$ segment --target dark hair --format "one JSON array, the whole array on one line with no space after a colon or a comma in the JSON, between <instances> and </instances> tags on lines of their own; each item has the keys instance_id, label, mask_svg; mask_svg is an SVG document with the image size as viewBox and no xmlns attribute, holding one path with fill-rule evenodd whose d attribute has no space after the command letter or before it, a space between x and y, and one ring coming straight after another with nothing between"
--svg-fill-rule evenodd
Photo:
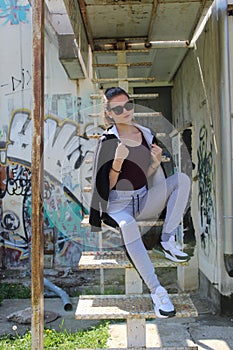
<instances>
[{"instance_id":1,"label":"dark hair","mask_svg":"<svg viewBox=\"0 0 233 350\"><path fill-rule=\"evenodd\" d=\"M105 111L110 109L109 103L113 97L114 98L116 96L123 95L127 96L129 99L129 96L127 92L123 89L119 87L110 87L112 88L107 88L105 91L104 96L105 104L104 102ZM115 124L114 120L106 114L106 111L104 117L105 125L108 126Z\"/></svg>"},{"instance_id":2,"label":"dark hair","mask_svg":"<svg viewBox=\"0 0 233 350\"><path fill-rule=\"evenodd\" d=\"M108 102L113 98L116 96L122 95L122 94L128 97L129 99L129 96L127 92L123 89L119 87L110 87L112 88L107 88L104 95L105 95L106 100L107 104L106 106L108 110L109 106Z\"/></svg>"}]
</instances>

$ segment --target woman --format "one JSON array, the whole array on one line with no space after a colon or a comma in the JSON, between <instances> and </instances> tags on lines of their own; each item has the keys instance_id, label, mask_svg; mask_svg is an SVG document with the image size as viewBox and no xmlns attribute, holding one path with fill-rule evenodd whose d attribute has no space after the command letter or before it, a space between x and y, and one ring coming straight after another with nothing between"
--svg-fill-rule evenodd
<instances>
[{"instance_id":1,"label":"woman","mask_svg":"<svg viewBox=\"0 0 233 350\"><path fill-rule=\"evenodd\" d=\"M103 134L99 140L94 159L93 188L90 213L90 223L93 231L99 231L101 227L101 221L107 222L114 226L119 226L127 252L135 267L150 290L156 315L161 318L174 316L176 312L165 288L161 286L146 249L142 241L140 232L136 220L157 219L166 206L166 214L161 237L161 250L166 257L174 261L185 261L189 259L188 255L178 249L175 240L175 232L181 220L188 201L190 186L189 178L184 173L178 173L166 178L162 165L162 149L157 145L157 141L149 129L133 122L133 104L129 99L128 93L119 87L114 87L106 90L105 94L106 104L105 108L106 118L111 125Z\"/></svg>"}]
</instances>

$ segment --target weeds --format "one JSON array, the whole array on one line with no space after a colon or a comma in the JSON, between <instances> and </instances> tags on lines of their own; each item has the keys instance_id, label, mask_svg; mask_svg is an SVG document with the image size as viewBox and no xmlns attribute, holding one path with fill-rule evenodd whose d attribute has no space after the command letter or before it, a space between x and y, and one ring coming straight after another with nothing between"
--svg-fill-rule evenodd
<instances>
[{"instance_id":1,"label":"weeds","mask_svg":"<svg viewBox=\"0 0 233 350\"><path fill-rule=\"evenodd\" d=\"M51 350L59 349L60 350L75 350L81 348L102 348L106 347L107 341L109 337L109 331L108 333L109 326L109 322L105 322L97 326L93 327L89 330L84 330L73 333L66 330L58 331L51 329L44 329L44 349ZM29 331L23 336L19 336L16 332L14 336L8 336L0 337L0 350L31 350L31 332Z\"/></svg>"},{"instance_id":2,"label":"weeds","mask_svg":"<svg viewBox=\"0 0 233 350\"><path fill-rule=\"evenodd\" d=\"M80 291L75 291L74 295L75 297L79 297L79 296L84 294L87 295L115 295L124 294L124 291L120 290L120 288L119 287L111 286L105 286L104 291L102 294L100 291L100 287L86 288L84 292L81 293Z\"/></svg>"},{"instance_id":3,"label":"weeds","mask_svg":"<svg viewBox=\"0 0 233 350\"><path fill-rule=\"evenodd\" d=\"M26 287L25 286L21 284L7 283L1 283L0 286L0 303L5 299L26 299L31 297L31 292L30 288Z\"/></svg>"}]
</instances>

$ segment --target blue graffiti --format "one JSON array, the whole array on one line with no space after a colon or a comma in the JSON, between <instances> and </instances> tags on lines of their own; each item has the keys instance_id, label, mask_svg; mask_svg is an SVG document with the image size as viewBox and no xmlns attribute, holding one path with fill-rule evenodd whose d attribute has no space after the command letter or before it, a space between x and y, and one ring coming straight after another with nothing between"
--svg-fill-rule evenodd
<instances>
[{"instance_id":1,"label":"blue graffiti","mask_svg":"<svg viewBox=\"0 0 233 350\"><path fill-rule=\"evenodd\" d=\"M30 9L30 4L24 5L19 5L20 0L0 0L0 18L4 18L6 19L4 23L3 22L4 25L8 23L8 22L12 25L16 25L20 23L28 23L27 15Z\"/></svg>"}]
</instances>

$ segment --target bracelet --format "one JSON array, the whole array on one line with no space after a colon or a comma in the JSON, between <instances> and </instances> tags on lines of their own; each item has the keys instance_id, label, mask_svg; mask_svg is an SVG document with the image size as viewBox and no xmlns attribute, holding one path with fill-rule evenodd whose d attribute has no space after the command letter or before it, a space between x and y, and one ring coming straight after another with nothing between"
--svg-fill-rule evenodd
<instances>
[{"instance_id":1,"label":"bracelet","mask_svg":"<svg viewBox=\"0 0 233 350\"><path fill-rule=\"evenodd\" d=\"M118 174L122 172L120 169L119 171L115 170L112 166L111 169L112 170L117 173L118 173Z\"/></svg>"},{"instance_id":2,"label":"bracelet","mask_svg":"<svg viewBox=\"0 0 233 350\"><path fill-rule=\"evenodd\" d=\"M150 164L150 167L155 170L156 170L158 166L154 167L153 168L152 164Z\"/></svg>"}]
</instances>

